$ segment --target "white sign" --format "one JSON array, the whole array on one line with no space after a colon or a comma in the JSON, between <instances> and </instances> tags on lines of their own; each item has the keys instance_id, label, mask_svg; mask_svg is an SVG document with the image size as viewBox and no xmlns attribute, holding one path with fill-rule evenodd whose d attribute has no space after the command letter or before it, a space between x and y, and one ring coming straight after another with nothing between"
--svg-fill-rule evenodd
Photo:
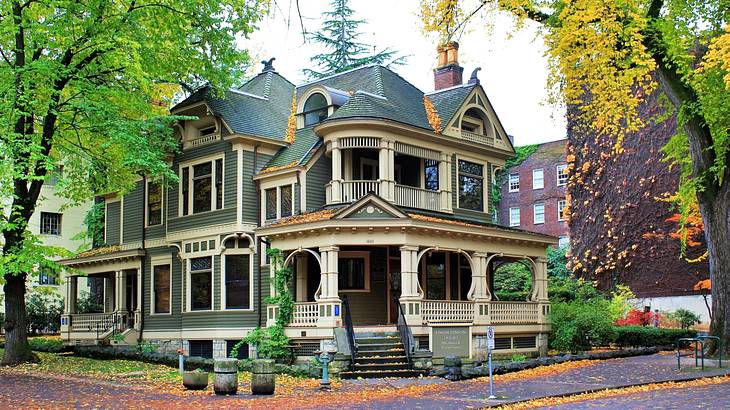
<instances>
[{"instance_id":1,"label":"white sign","mask_svg":"<svg viewBox=\"0 0 730 410\"><path fill-rule=\"evenodd\" d=\"M494 332L494 328L492 327L488 327L487 332L487 349L491 351L492 349L493 351L495 347Z\"/></svg>"}]
</instances>

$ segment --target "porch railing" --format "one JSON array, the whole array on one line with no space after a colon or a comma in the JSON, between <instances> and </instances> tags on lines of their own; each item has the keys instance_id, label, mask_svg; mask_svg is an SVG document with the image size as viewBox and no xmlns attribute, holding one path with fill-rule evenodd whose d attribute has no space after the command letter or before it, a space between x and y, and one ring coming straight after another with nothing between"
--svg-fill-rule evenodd
<instances>
[{"instance_id":1,"label":"porch railing","mask_svg":"<svg viewBox=\"0 0 730 410\"><path fill-rule=\"evenodd\" d=\"M344 294L341 298L342 302L343 316L343 324L346 330L346 333L351 354L351 363L354 367L357 351L357 344L355 338L354 330L351 315L348 297Z\"/></svg>"},{"instance_id":2,"label":"porch railing","mask_svg":"<svg viewBox=\"0 0 730 410\"><path fill-rule=\"evenodd\" d=\"M441 192L403 185L395 185L395 203L402 206L416 208L426 209L436 211L440 211L440 193Z\"/></svg>"},{"instance_id":3,"label":"porch railing","mask_svg":"<svg viewBox=\"0 0 730 410\"><path fill-rule=\"evenodd\" d=\"M412 355L415 350L415 340L405 318L405 314L404 309L398 297L393 296L398 312L397 327L404 349L408 363L410 364L412 360Z\"/></svg>"},{"instance_id":4,"label":"porch railing","mask_svg":"<svg viewBox=\"0 0 730 410\"><path fill-rule=\"evenodd\" d=\"M506 302L494 301L490 303L490 313L491 323L496 324L533 324L538 323L538 304L533 302Z\"/></svg>"},{"instance_id":5,"label":"porch railing","mask_svg":"<svg viewBox=\"0 0 730 410\"><path fill-rule=\"evenodd\" d=\"M472 323L474 320L474 302L470 301L451 301L423 300L421 310L424 323Z\"/></svg>"},{"instance_id":6,"label":"porch railing","mask_svg":"<svg viewBox=\"0 0 730 410\"><path fill-rule=\"evenodd\" d=\"M126 313L114 312L112 313L73 314L72 313L70 321L70 328L72 332L83 332L94 333L97 338L102 338L111 333L124 331L128 326Z\"/></svg>"},{"instance_id":7,"label":"porch railing","mask_svg":"<svg viewBox=\"0 0 730 410\"><path fill-rule=\"evenodd\" d=\"M495 146L495 140L493 137L463 130L461 130L461 135L462 139L472 142L478 143L491 146Z\"/></svg>"},{"instance_id":8,"label":"porch railing","mask_svg":"<svg viewBox=\"0 0 730 410\"><path fill-rule=\"evenodd\" d=\"M351 181L342 181L342 198L343 202L354 202L372 192L379 195L380 182L372 180L353 180Z\"/></svg>"},{"instance_id":9,"label":"porch railing","mask_svg":"<svg viewBox=\"0 0 730 410\"><path fill-rule=\"evenodd\" d=\"M294 306L292 321L290 322L290 326L301 327L316 327L320 315L320 311L318 302L297 302Z\"/></svg>"}]
</instances>

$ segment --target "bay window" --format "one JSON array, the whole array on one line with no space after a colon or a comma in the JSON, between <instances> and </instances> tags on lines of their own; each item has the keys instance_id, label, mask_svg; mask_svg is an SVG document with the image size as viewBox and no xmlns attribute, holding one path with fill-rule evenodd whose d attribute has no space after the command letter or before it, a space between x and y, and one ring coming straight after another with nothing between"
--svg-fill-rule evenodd
<instances>
[{"instance_id":1,"label":"bay window","mask_svg":"<svg viewBox=\"0 0 730 410\"><path fill-rule=\"evenodd\" d=\"M294 212L293 205L294 200L293 193L293 186L292 184L269 188L264 190L263 197L265 213L265 218L267 221L292 216Z\"/></svg>"},{"instance_id":2,"label":"bay window","mask_svg":"<svg viewBox=\"0 0 730 410\"><path fill-rule=\"evenodd\" d=\"M459 184L459 208L477 211L484 211L483 165L463 160L458 160Z\"/></svg>"},{"instance_id":3,"label":"bay window","mask_svg":"<svg viewBox=\"0 0 730 410\"><path fill-rule=\"evenodd\" d=\"M223 208L223 158L181 166L180 190L181 194L181 215L195 214Z\"/></svg>"}]
</instances>

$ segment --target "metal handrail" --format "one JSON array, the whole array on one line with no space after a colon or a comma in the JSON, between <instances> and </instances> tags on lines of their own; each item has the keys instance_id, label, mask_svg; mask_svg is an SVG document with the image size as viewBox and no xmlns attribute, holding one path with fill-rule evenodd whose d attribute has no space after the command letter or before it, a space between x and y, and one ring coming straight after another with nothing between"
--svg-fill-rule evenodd
<instances>
[{"instance_id":1,"label":"metal handrail","mask_svg":"<svg viewBox=\"0 0 730 410\"><path fill-rule=\"evenodd\" d=\"M346 331L348 341L351 353L351 362L354 366L357 350L357 344L355 338L354 330L350 310L348 297L344 294L342 297L343 317L343 321Z\"/></svg>"},{"instance_id":2,"label":"metal handrail","mask_svg":"<svg viewBox=\"0 0 730 410\"><path fill-rule=\"evenodd\" d=\"M398 310L397 328L400 335L400 338L403 345L408 363L412 364L412 355L415 350L415 340L405 318L405 313L398 297L394 296L393 298Z\"/></svg>"}]
</instances>

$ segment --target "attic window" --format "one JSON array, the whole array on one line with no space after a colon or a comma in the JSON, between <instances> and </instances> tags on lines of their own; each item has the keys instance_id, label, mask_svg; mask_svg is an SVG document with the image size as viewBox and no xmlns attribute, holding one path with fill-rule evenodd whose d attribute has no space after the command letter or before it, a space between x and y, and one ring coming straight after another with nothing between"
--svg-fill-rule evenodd
<instances>
[{"instance_id":1,"label":"attic window","mask_svg":"<svg viewBox=\"0 0 730 410\"><path fill-rule=\"evenodd\" d=\"M486 123L484 113L479 110L474 108L470 108L462 117L461 125L461 129L464 131L475 133L475 134L486 135L485 128Z\"/></svg>"},{"instance_id":2,"label":"attic window","mask_svg":"<svg viewBox=\"0 0 730 410\"><path fill-rule=\"evenodd\" d=\"M327 101L323 94L319 93L314 93L306 100L303 113L304 117L304 125L307 126L315 124L320 122L327 118L328 110Z\"/></svg>"},{"instance_id":3,"label":"attic window","mask_svg":"<svg viewBox=\"0 0 730 410\"><path fill-rule=\"evenodd\" d=\"M217 132L217 128L215 125L211 126L210 126L199 129L199 136L202 137L215 134Z\"/></svg>"}]
</instances>

